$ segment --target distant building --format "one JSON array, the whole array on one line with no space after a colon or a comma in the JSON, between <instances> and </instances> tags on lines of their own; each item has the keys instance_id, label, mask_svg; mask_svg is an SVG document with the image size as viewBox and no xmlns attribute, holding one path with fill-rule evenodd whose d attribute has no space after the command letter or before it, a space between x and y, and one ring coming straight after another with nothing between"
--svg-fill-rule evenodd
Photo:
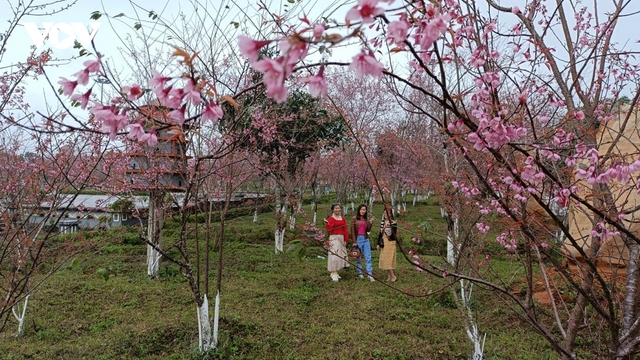
<instances>
[{"instance_id":1,"label":"distant building","mask_svg":"<svg viewBox=\"0 0 640 360\"><path fill-rule=\"evenodd\" d=\"M51 202L45 202L40 205L40 211L35 211L36 215L31 217L29 221L32 223L37 223L41 222L45 214L52 213L48 223L54 224L59 217L58 226L61 232L75 232L81 229L90 230L88 229L109 228L125 225L139 225L141 221L146 221L145 217L141 218L137 218L133 216L134 212L133 209L124 211L120 211L112 209L112 205L117 201L125 197L109 195L87 195L81 194L76 196L72 195L67 195L56 204L54 208ZM127 197L132 203L133 208L139 212L146 213L148 206L148 196L134 196L132 197Z\"/></svg>"},{"instance_id":2,"label":"distant building","mask_svg":"<svg viewBox=\"0 0 640 360\"><path fill-rule=\"evenodd\" d=\"M130 160L127 168L125 172L127 181L129 182L128 187L135 190L151 191L158 190L163 190L169 192L184 192L187 185L187 161L192 157L185 155L187 142L184 138L184 135L179 128L175 126L163 129L158 129L156 134L158 139L158 143L154 148L144 145L140 145L138 149L127 154Z\"/></svg>"}]
</instances>

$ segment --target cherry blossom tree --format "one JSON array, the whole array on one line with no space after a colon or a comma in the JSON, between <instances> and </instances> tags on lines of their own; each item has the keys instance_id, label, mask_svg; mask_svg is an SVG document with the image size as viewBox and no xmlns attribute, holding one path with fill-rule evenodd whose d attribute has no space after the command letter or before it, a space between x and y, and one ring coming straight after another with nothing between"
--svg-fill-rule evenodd
<instances>
[{"instance_id":1,"label":"cherry blossom tree","mask_svg":"<svg viewBox=\"0 0 640 360\"><path fill-rule=\"evenodd\" d=\"M263 72L268 95L280 103L287 100L287 79L301 69L309 69L309 55L316 49L329 52L350 41L362 47L350 62L332 61L327 57L316 64L319 72L308 81L311 92L323 88L324 69L330 66L347 66L359 76L386 77L394 82L401 93L408 88L437 103L442 110L435 114L415 103L410 104L422 115L438 126L450 147L457 150L473 174L451 183L473 202L481 214L505 218L496 241L508 251L523 251L515 258L526 271L524 296L513 294L507 286L483 277L481 270L469 273L431 263L421 263L420 268L440 277L444 274L453 281L469 281L490 289L548 341L561 358L576 359L578 336L606 339L604 347L587 350L614 359L631 358L638 348L637 294L638 238L629 219L635 208L616 202L611 191L622 187L635 192L638 154L599 153L598 132L617 118L626 125L634 111L620 112L607 101L628 94L634 107L638 98L638 65L632 62L633 51L616 42L616 26L639 12L626 0L615 0L606 8L564 2L528 1L524 7L506 7L491 0L484 2L460 0L405 2L361 0L347 10L344 21L329 19L314 24L305 18L278 37L281 52L271 58L257 58L257 53L267 42L242 40L239 47L257 71ZM623 296L618 296L618 287L607 280L597 266L601 244L619 235L630 255ZM542 273L546 290L553 296L553 323L539 316L539 306L533 299L535 267ZM569 206L587 215L593 225L579 238L565 222L562 209ZM562 255L575 260L574 251L581 256L580 275L571 274L557 258ZM558 286L566 287L576 299L572 303L555 296ZM484 234L493 226L487 218L479 217L476 226ZM566 236L567 244L554 241L555 228ZM436 86L425 87L416 74L426 77ZM559 279L550 277L549 268L559 275ZM601 325L590 328L591 320ZM383 65L381 53L389 60ZM620 142L621 134L612 143Z\"/></svg>"},{"instance_id":2,"label":"cherry blossom tree","mask_svg":"<svg viewBox=\"0 0 640 360\"><path fill-rule=\"evenodd\" d=\"M69 134L54 126L43 128L40 133L25 133L4 121L5 128L0 134L0 159L2 171L0 175L3 188L0 198L0 296L0 332L4 329L12 312L18 322L17 336L24 334L24 322L29 298L35 295L41 284L68 260L91 244L81 238L64 237L58 230L59 223L68 213L73 201L82 190L93 187L99 178L98 163L104 152L94 146L101 137L89 136L85 133ZM61 131L65 136L58 136Z\"/></svg>"},{"instance_id":3,"label":"cherry blossom tree","mask_svg":"<svg viewBox=\"0 0 640 360\"><path fill-rule=\"evenodd\" d=\"M61 114L56 110L46 110L51 113L39 116L35 113L42 104L29 102L27 87L43 77L45 69L65 63L69 59L59 59L49 50L37 50L34 46L22 55L18 45L22 38L16 34L22 30L22 22L57 14L70 8L76 2L64 0L41 2L17 0L8 2L3 14L7 20L0 33L0 157L3 189L0 193L0 292L0 332L5 328L12 312L18 323L17 335L22 335L29 298L35 294L39 286L71 257L87 246L81 239L52 241L61 237L57 230L59 221L66 213L71 201L84 189L94 186L105 174L99 166L105 155L102 135L90 132L73 134L65 127L52 120Z\"/></svg>"},{"instance_id":4,"label":"cherry blossom tree","mask_svg":"<svg viewBox=\"0 0 640 360\"><path fill-rule=\"evenodd\" d=\"M243 139L240 145L259 155L257 165L262 173L272 178L276 185L276 204L275 249L276 253L283 252L285 229L288 223L294 224L295 212L298 211L302 195L306 188L304 168L305 161L317 151L329 149L336 146L342 138L345 131L340 118L333 117L324 109L319 101L308 94L300 91L294 91L286 103L280 104L270 101L264 102L258 101L259 105L245 117L246 124L231 130ZM243 103L243 109L255 100L255 96L248 96Z\"/></svg>"}]
</instances>

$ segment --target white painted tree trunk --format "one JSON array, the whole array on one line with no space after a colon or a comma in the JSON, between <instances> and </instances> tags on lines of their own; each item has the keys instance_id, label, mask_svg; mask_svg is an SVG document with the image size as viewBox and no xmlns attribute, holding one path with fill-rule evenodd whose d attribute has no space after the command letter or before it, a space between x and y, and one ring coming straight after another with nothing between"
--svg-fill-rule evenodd
<instances>
[{"instance_id":1,"label":"white painted tree trunk","mask_svg":"<svg viewBox=\"0 0 640 360\"><path fill-rule=\"evenodd\" d=\"M209 312L208 299L206 293L204 296L203 304L197 307L198 324L199 338L199 349L200 353L204 353L214 348L216 346L213 342L211 331L211 326L209 318Z\"/></svg>"},{"instance_id":2,"label":"white painted tree trunk","mask_svg":"<svg viewBox=\"0 0 640 360\"><path fill-rule=\"evenodd\" d=\"M12 307L12 311L13 315L16 319L18 322L18 328L17 332L15 336L18 337L24 335L24 323L26 315L26 312L30 295L31 294L27 294L24 299L21 311L20 310L16 311L16 306L19 306L19 303L17 303ZM20 312L20 314L17 313Z\"/></svg>"},{"instance_id":3,"label":"white painted tree trunk","mask_svg":"<svg viewBox=\"0 0 640 360\"><path fill-rule=\"evenodd\" d=\"M351 211L355 211L355 206L353 200L351 203Z\"/></svg>"},{"instance_id":4,"label":"white painted tree trunk","mask_svg":"<svg viewBox=\"0 0 640 360\"><path fill-rule=\"evenodd\" d=\"M455 266L457 259L459 247L457 243L458 238L459 234L459 221L457 217L454 217L453 222L453 227L452 231L448 231L447 238L447 260L450 265ZM441 211L444 212L444 210Z\"/></svg>"},{"instance_id":5,"label":"white painted tree trunk","mask_svg":"<svg viewBox=\"0 0 640 360\"><path fill-rule=\"evenodd\" d=\"M412 206L414 207L416 206L417 196L418 196L417 194L417 190L413 190L413 197Z\"/></svg>"},{"instance_id":6,"label":"white painted tree trunk","mask_svg":"<svg viewBox=\"0 0 640 360\"><path fill-rule=\"evenodd\" d=\"M290 217L289 226L290 224L290 230L291 230L295 229L295 225L296 219L295 215L292 214Z\"/></svg>"},{"instance_id":7,"label":"white painted tree trunk","mask_svg":"<svg viewBox=\"0 0 640 360\"><path fill-rule=\"evenodd\" d=\"M159 275L159 267L161 256L160 252L155 249L161 247L162 231L162 221L163 221L161 213L162 209L158 209L158 204L160 201L158 198L159 195L152 192L149 201L149 211L147 239L156 246L155 247L150 244L147 244L147 275L156 279Z\"/></svg>"},{"instance_id":8,"label":"white painted tree trunk","mask_svg":"<svg viewBox=\"0 0 640 360\"><path fill-rule=\"evenodd\" d=\"M472 282L468 284L468 290L465 280L460 280L460 291L463 310L467 318L465 322L467 335L474 346L474 351L470 359L473 360L483 360L483 351L486 338L486 333L483 337L479 333L478 327L473 316L471 305L471 297L473 286Z\"/></svg>"},{"instance_id":9,"label":"white painted tree trunk","mask_svg":"<svg viewBox=\"0 0 640 360\"><path fill-rule=\"evenodd\" d=\"M276 224L275 235L275 253L277 254L282 253L284 252L283 247L284 240L284 236L286 229L278 229L277 225Z\"/></svg>"},{"instance_id":10,"label":"white painted tree trunk","mask_svg":"<svg viewBox=\"0 0 640 360\"><path fill-rule=\"evenodd\" d=\"M216 295L214 313L214 321L213 336L212 340L214 349L215 348L217 348L219 332L219 319L220 297L220 292L218 291Z\"/></svg>"},{"instance_id":11,"label":"white painted tree trunk","mask_svg":"<svg viewBox=\"0 0 640 360\"><path fill-rule=\"evenodd\" d=\"M254 211L253 217L253 221L254 223L258 221L258 212L257 207Z\"/></svg>"},{"instance_id":12,"label":"white painted tree trunk","mask_svg":"<svg viewBox=\"0 0 640 360\"><path fill-rule=\"evenodd\" d=\"M406 202L403 202L402 205L404 212L408 211L407 210L407 206Z\"/></svg>"},{"instance_id":13,"label":"white painted tree trunk","mask_svg":"<svg viewBox=\"0 0 640 360\"><path fill-rule=\"evenodd\" d=\"M317 208L315 200L313 200L311 205L313 213L313 224L316 224L317 218Z\"/></svg>"},{"instance_id":14,"label":"white painted tree trunk","mask_svg":"<svg viewBox=\"0 0 640 360\"><path fill-rule=\"evenodd\" d=\"M283 242L284 244L284 236L286 228L287 207L288 197L283 203L280 197L280 189L276 187L276 211L275 215L276 219L274 235L275 249L275 254L283 253L284 251Z\"/></svg>"}]
</instances>

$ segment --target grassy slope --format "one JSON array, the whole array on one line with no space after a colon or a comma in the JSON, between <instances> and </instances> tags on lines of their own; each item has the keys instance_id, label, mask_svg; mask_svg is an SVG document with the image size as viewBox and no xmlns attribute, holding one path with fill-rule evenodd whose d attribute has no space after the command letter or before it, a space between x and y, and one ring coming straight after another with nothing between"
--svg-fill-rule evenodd
<instances>
[{"instance_id":1,"label":"grassy slope","mask_svg":"<svg viewBox=\"0 0 640 360\"><path fill-rule=\"evenodd\" d=\"M309 247L305 258L299 258L294 251L275 256L272 241L263 237L274 227L270 214L262 214L256 225L247 217L230 221L224 263L219 350L207 358L268 359L466 359L472 350L464 332L460 316L448 291L425 297L408 296L378 282L372 283L358 279L353 268L345 270L339 283L331 283L326 269L325 250L316 246ZM106 244L79 257L75 266L64 269L48 280L29 302L26 336L20 339L10 336L15 324L0 335L0 359L196 359L197 335L195 308L191 292L173 264L162 263L162 279L154 281L145 278L146 245L118 241L127 236L114 232ZM549 347L545 341L501 306L491 293L476 289L475 315L478 319L480 330L487 333L485 355L486 359L540 359ZM445 282L419 273L398 254L398 289L418 294L439 289ZM443 230L437 206L411 208L403 220L412 225L430 217L435 233ZM96 274L98 268L107 268L111 272L108 282ZM377 268L378 253L374 251L374 272ZM377 205L373 214L378 218L381 207ZM376 276L385 279L385 275L377 270ZM322 207L319 213L324 215L327 211ZM434 254L442 250L431 249Z\"/></svg>"}]
</instances>

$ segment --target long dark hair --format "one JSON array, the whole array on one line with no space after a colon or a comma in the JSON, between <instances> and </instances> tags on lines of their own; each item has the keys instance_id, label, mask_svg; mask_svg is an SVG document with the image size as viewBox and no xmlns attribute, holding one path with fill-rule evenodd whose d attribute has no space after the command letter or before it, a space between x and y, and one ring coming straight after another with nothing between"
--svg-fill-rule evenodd
<instances>
[{"instance_id":1,"label":"long dark hair","mask_svg":"<svg viewBox=\"0 0 640 360\"><path fill-rule=\"evenodd\" d=\"M356 215L356 219L359 220L367 220L368 218L368 210L366 205L364 204L360 204L357 209ZM366 211L363 217L361 217L360 212L361 208L365 207Z\"/></svg>"},{"instance_id":2,"label":"long dark hair","mask_svg":"<svg viewBox=\"0 0 640 360\"><path fill-rule=\"evenodd\" d=\"M393 211L391 205L387 204L385 204L384 207L383 217L384 217L389 221L393 220Z\"/></svg>"}]
</instances>

